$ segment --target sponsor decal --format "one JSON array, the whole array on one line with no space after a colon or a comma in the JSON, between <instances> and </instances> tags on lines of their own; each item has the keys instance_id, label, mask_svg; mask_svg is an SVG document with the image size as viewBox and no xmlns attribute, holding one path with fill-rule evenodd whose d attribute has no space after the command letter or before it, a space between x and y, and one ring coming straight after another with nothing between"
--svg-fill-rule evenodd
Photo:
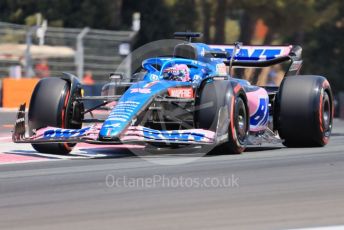
<instances>
[{"instance_id":1,"label":"sponsor decal","mask_svg":"<svg viewBox=\"0 0 344 230\"><path fill-rule=\"evenodd\" d=\"M43 137L44 138L50 139L51 138L64 138L79 137L85 134L86 134L86 132L90 130L91 127L85 127L87 128L79 129L53 129L45 131Z\"/></svg>"},{"instance_id":2,"label":"sponsor decal","mask_svg":"<svg viewBox=\"0 0 344 230\"><path fill-rule=\"evenodd\" d=\"M158 83L155 81L153 82L152 82L145 84L143 88L149 88L154 85Z\"/></svg>"},{"instance_id":3,"label":"sponsor decal","mask_svg":"<svg viewBox=\"0 0 344 230\"><path fill-rule=\"evenodd\" d=\"M200 54L202 54L200 55L204 57L205 55L205 50L203 46Z\"/></svg>"},{"instance_id":4,"label":"sponsor decal","mask_svg":"<svg viewBox=\"0 0 344 230\"><path fill-rule=\"evenodd\" d=\"M193 89L189 87L182 87L178 88L169 88L168 90L168 94L170 97L185 98L194 98L194 96Z\"/></svg>"},{"instance_id":5,"label":"sponsor decal","mask_svg":"<svg viewBox=\"0 0 344 230\"><path fill-rule=\"evenodd\" d=\"M111 136L112 129L110 128L108 129L107 130L106 136Z\"/></svg>"},{"instance_id":6,"label":"sponsor decal","mask_svg":"<svg viewBox=\"0 0 344 230\"><path fill-rule=\"evenodd\" d=\"M151 89L149 88L132 88L131 90L130 88L130 93L136 93L147 94L151 93Z\"/></svg>"},{"instance_id":7,"label":"sponsor decal","mask_svg":"<svg viewBox=\"0 0 344 230\"><path fill-rule=\"evenodd\" d=\"M254 127L259 126L263 126L267 123L269 115L268 112L268 98L259 98L259 105L257 109L254 114L250 116L250 125Z\"/></svg>"},{"instance_id":8,"label":"sponsor decal","mask_svg":"<svg viewBox=\"0 0 344 230\"><path fill-rule=\"evenodd\" d=\"M120 127L120 123L114 123L116 124L111 124L103 125L103 127L110 128L115 128Z\"/></svg>"},{"instance_id":9,"label":"sponsor decal","mask_svg":"<svg viewBox=\"0 0 344 230\"><path fill-rule=\"evenodd\" d=\"M154 74L151 74L150 76L150 80L153 81L158 81L159 79L158 75Z\"/></svg>"},{"instance_id":10,"label":"sponsor decal","mask_svg":"<svg viewBox=\"0 0 344 230\"><path fill-rule=\"evenodd\" d=\"M201 76L196 74L196 75L193 76L193 83L199 83L202 79L202 77Z\"/></svg>"},{"instance_id":11,"label":"sponsor decal","mask_svg":"<svg viewBox=\"0 0 344 230\"><path fill-rule=\"evenodd\" d=\"M25 122L25 119L23 118L18 118L16 121L16 123Z\"/></svg>"},{"instance_id":12,"label":"sponsor decal","mask_svg":"<svg viewBox=\"0 0 344 230\"><path fill-rule=\"evenodd\" d=\"M130 93L134 93L149 94L151 93L151 88L149 87L151 87L157 83L157 81L154 81L146 84L141 88L132 88L130 89Z\"/></svg>"},{"instance_id":13,"label":"sponsor decal","mask_svg":"<svg viewBox=\"0 0 344 230\"><path fill-rule=\"evenodd\" d=\"M302 62L303 61L294 61L291 66L290 65L289 71L297 71L301 68Z\"/></svg>"},{"instance_id":14,"label":"sponsor decal","mask_svg":"<svg viewBox=\"0 0 344 230\"><path fill-rule=\"evenodd\" d=\"M223 63L218 64L216 66L216 70L219 75L227 75L227 68L225 64Z\"/></svg>"},{"instance_id":15,"label":"sponsor decal","mask_svg":"<svg viewBox=\"0 0 344 230\"><path fill-rule=\"evenodd\" d=\"M150 139L155 140L159 140L188 141L196 141L201 142L206 140L206 138L205 134L201 133L193 133L186 130L185 131L181 130L180 131L176 130L170 131L163 131L155 130L143 129L143 134L144 138L150 140Z\"/></svg>"},{"instance_id":16,"label":"sponsor decal","mask_svg":"<svg viewBox=\"0 0 344 230\"><path fill-rule=\"evenodd\" d=\"M250 60L254 61L265 60L269 60L282 56L288 55L291 49L291 46L243 46L243 48L242 46L236 55L235 54L235 59L238 60ZM215 50L222 50L227 51L230 55L234 52L234 47L232 46L218 45L211 45L209 46Z\"/></svg>"}]
</instances>

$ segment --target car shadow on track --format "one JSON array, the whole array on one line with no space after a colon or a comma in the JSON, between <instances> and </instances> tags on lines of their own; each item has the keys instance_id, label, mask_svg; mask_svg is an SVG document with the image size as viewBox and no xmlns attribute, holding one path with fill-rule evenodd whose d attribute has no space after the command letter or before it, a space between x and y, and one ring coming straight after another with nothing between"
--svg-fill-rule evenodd
<instances>
[{"instance_id":1,"label":"car shadow on track","mask_svg":"<svg viewBox=\"0 0 344 230\"><path fill-rule=\"evenodd\" d=\"M244 151L247 152L259 152L264 151L277 150L285 148L286 147L274 146L267 146L269 147L265 146L267 147L249 147Z\"/></svg>"},{"instance_id":2,"label":"car shadow on track","mask_svg":"<svg viewBox=\"0 0 344 230\"><path fill-rule=\"evenodd\" d=\"M94 148L90 149L78 149L77 151L73 152L73 151L69 154L55 154L39 153L33 150L13 150L5 152L3 153L8 154L15 156L21 156L41 158L50 159L66 159L73 160L92 159L96 159L117 158L132 157L136 157L132 152L126 149L122 149L116 148L117 149L101 148Z\"/></svg>"},{"instance_id":3,"label":"car shadow on track","mask_svg":"<svg viewBox=\"0 0 344 230\"><path fill-rule=\"evenodd\" d=\"M237 155L235 154L231 154L218 149L214 149L208 153L204 152L200 149L193 148L185 149L182 152L179 148L174 149L162 148L158 149L136 148L128 148L116 146L117 147L108 147L103 147L89 148L85 147L79 148L75 151L73 151L69 154L65 155L60 155L39 153L33 150L12 150L4 153L8 154L41 158L52 159L68 159L72 160L93 159L106 159L127 158L150 157L164 157L162 158L171 157L198 157L202 156L207 157L211 157L225 155ZM248 147L243 154L246 152L261 152L265 151L282 149L284 147L266 146L259 146L257 147Z\"/></svg>"},{"instance_id":4,"label":"car shadow on track","mask_svg":"<svg viewBox=\"0 0 344 230\"><path fill-rule=\"evenodd\" d=\"M46 154L40 154L33 150L12 150L8 152L4 152L5 154L9 154L15 156L35 157L38 158L54 159L58 159L59 158L58 155Z\"/></svg>"},{"instance_id":5,"label":"car shadow on track","mask_svg":"<svg viewBox=\"0 0 344 230\"><path fill-rule=\"evenodd\" d=\"M158 150L148 149L143 148L141 149L119 148L95 148L91 149L79 149L85 151L88 156L97 155L91 159L97 159L120 158L130 158L143 157L141 156L148 157L160 157L158 156L165 157L200 157L198 156L211 157L225 155L238 155L229 153L219 150L213 150L207 153L203 152L199 152L202 150L193 149L195 150L188 149L188 151L182 151L182 152L178 149L162 149ZM241 154L245 154L247 152L260 152L277 150L285 148L281 146L256 146L254 147L249 147Z\"/></svg>"},{"instance_id":6,"label":"car shadow on track","mask_svg":"<svg viewBox=\"0 0 344 230\"><path fill-rule=\"evenodd\" d=\"M270 151L277 150L285 148L286 147L280 146L255 146L251 147L247 147L243 153L240 154L244 154L250 152L250 153L257 152L257 153L259 152ZM209 157L211 157L223 155L240 155L233 153L225 152L225 150L221 149L214 149L211 151L206 155L204 156Z\"/></svg>"},{"instance_id":7,"label":"car shadow on track","mask_svg":"<svg viewBox=\"0 0 344 230\"><path fill-rule=\"evenodd\" d=\"M82 148L79 150L83 152L83 154L74 154L72 155L77 155L86 156L92 159L103 159L128 158L132 158L137 157L130 149L126 148L121 148L115 147L117 148L113 148L105 147L107 148L101 147L97 148L91 148L93 149Z\"/></svg>"}]
</instances>

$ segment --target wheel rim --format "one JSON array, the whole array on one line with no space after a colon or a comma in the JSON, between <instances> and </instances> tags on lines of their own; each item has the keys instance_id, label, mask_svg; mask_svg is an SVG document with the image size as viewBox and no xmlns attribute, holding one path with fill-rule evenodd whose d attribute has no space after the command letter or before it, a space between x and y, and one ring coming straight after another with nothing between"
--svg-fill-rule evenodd
<instances>
[{"instance_id":1,"label":"wheel rim","mask_svg":"<svg viewBox=\"0 0 344 230\"><path fill-rule=\"evenodd\" d=\"M237 139L242 143L245 141L247 134L247 128L248 126L247 121L247 117L246 108L244 103L241 99L238 101L237 114L237 115L235 119L236 121L235 123Z\"/></svg>"},{"instance_id":2,"label":"wheel rim","mask_svg":"<svg viewBox=\"0 0 344 230\"><path fill-rule=\"evenodd\" d=\"M322 112L323 128L326 136L329 131L330 131L331 127L332 120L331 113L331 108L328 93L327 95L326 91L323 97Z\"/></svg>"}]
</instances>

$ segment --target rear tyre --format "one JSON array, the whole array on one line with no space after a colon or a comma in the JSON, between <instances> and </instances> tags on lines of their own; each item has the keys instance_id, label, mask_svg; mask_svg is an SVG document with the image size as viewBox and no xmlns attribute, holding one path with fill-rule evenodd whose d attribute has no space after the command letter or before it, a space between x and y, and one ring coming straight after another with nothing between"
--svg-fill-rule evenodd
<instances>
[{"instance_id":1,"label":"rear tyre","mask_svg":"<svg viewBox=\"0 0 344 230\"><path fill-rule=\"evenodd\" d=\"M249 129L249 117L248 108L245 101L242 96L237 96L234 103L230 120L230 123L228 131L228 141L220 146L221 149L232 154L239 154L243 152L246 148L247 140Z\"/></svg>"},{"instance_id":2,"label":"rear tyre","mask_svg":"<svg viewBox=\"0 0 344 230\"><path fill-rule=\"evenodd\" d=\"M284 139L284 145L288 147L320 147L326 145L329 140L332 128L333 118L333 100L332 93L329 82L324 77L311 75L309 76L302 76L288 77L284 79L277 95L277 121L277 129L281 138Z\"/></svg>"},{"instance_id":3,"label":"rear tyre","mask_svg":"<svg viewBox=\"0 0 344 230\"><path fill-rule=\"evenodd\" d=\"M71 97L70 86L68 82L62 79L53 77L40 80L36 86L31 97L28 116L30 135L32 135L34 129L38 129L49 126L63 128L80 128L70 123L70 117L72 106L69 105L69 98ZM75 145L76 144L64 143L50 143L48 144L31 144L36 151L43 153L60 154L66 154L70 152Z\"/></svg>"},{"instance_id":4,"label":"rear tyre","mask_svg":"<svg viewBox=\"0 0 344 230\"><path fill-rule=\"evenodd\" d=\"M229 122L230 120L228 127L224 127L227 129L228 137L224 143L214 148L211 152L215 154L218 152L232 154L239 154L245 150L249 129L249 116L246 97L244 92L240 85L232 86L231 82L216 80L204 85L201 89L196 102L198 109L195 114L196 127L216 132L219 116L220 109L226 106L229 106L228 110Z\"/></svg>"}]
</instances>

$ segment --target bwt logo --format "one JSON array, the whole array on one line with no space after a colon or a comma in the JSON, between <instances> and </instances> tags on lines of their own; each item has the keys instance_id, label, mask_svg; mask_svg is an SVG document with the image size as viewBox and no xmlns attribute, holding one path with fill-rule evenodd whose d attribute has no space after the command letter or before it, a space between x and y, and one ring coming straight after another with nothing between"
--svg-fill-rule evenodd
<instances>
[{"instance_id":1,"label":"bwt logo","mask_svg":"<svg viewBox=\"0 0 344 230\"><path fill-rule=\"evenodd\" d=\"M264 47L260 48L255 48L251 47L253 48L241 48L236 55L235 58L237 60L257 61L262 60L271 60L283 55L284 52L283 52L285 48L268 48ZM217 46L213 47L213 50L218 51L225 51L231 56L233 52L234 48L222 47L215 47Z\"/></svg>"},{"instance_id":2,"label":"bwt logo","mask_svg":"<svg viewBox=\"0 0 344 230\"><path fill-rule=\"evenodd\" d=\"M90 128L91 127L86 127L88 128L85 128L77 130L60 129L56 129L48 130L44 132L44 138L63 138L78 137L86 133Z\"/></svg>"},{"instance_id":3,"label":"bwt logo","mask_svg":"<svg viewBox=\"0 0 344 230\"><path fill-rule=\"evenodd\" d=\"M144 133L145 138L149 139L158 140L184 140L182 141L190 140L201 141L204 136L205 135L193 135L190 133L185 133L177 131L169 132L160 131L156 130L153 132L152 132L148 130L143 130L143 135Z\"/></svg>"}]
</instances>

